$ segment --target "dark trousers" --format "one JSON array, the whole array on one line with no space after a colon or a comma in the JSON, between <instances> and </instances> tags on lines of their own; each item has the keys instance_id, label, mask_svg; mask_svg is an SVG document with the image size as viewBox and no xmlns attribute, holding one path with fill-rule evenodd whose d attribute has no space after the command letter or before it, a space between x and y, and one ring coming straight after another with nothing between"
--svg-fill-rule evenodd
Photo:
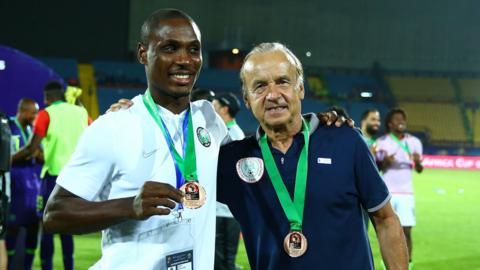
<instances>
[{"instance_id":1,"label":"dark trousers","mask_svg":"<svg viewBox=\"0 0 480 270\"><path fill-rule=\"evenodd\" d=\"M216 219L216 233L215 256L215 270L235 270L235 260L238 247L240 232L240 226L234 218L218 217Z\"/></svg>"}]
</instances>

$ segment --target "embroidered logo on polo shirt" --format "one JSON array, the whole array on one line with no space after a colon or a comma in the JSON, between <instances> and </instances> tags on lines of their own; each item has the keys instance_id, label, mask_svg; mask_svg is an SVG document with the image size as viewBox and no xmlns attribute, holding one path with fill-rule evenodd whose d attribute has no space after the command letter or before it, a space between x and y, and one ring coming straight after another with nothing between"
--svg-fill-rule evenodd
<instances>
[{"instance_id":1,"label":"embroidered logo on polo shirt","mask_svg":"<svg viewBox=\"0 0 480 270\"><path fill-rule=\"evenodd\" d=\"M332 162L331 158L323 158L319 157L317 160L317 163L320 164L332 164Z\"/></svg>"},{"instance_id":2,"label":"embroidered logo on polo shirt","mask_svg":"<svg viewBox=\"0 0 480 270\"><path fill-rule=\"evenodd\" d=\"M144 158L148 158L157 152L160 148L156 148L158 149L155 149L151 151L147 152L148 151L143 150L143 154L142 152Z\"/></svg>"},{"instance_id":3,"label":"embroidered logo on polo shirt","mask_svg":"<svg viewBox=\"0 0 480 270\"><path fill-rule=\"evenodd\" d=\"M254 183L259 181L262 177L264 173L264 164L262 159L255 157L250 157L246 158L243 158L237 161L236 165L237 173L242 180L248 183Z\"/></svg>"},{"instance_id":4,"label":"embroidered logo on polo shirt","mask_svg":"<svg viewBox=\"0 0 480 270\"><path fill-rule=\"evenodd\" d=\"M207 130L202 127L198 127L196 131L197 137L200 143L205 147L209 147L211 144L211 140L210 135Z\"/></svg>"}]
</instances>

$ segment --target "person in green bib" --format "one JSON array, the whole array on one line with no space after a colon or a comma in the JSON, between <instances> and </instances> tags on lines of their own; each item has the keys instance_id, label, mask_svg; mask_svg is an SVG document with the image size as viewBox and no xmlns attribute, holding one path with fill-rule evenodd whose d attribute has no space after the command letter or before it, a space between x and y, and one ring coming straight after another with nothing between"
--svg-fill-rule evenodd
<instances>
[{"instance_id":1,"label":"person in green bib","mask_svg":"<svg viewBox=\"0 0 480 270\"><path fill-rule=\"evenodd\" d=\"M262 43L254 48L246 57L240 72L243 96L246 106L253 114L260 124L255 136L232 142L221 148L218 166L218 201L227 204L235 217L240 224L251 268L257 270L267 270L286 269L291 270L320 269L373 270L374 266L368 238L363 221L363 209L367 210L375 228L383 257L388 269L405 270L408 262L406 245L399 221L389 202L391 195L379 174L372 156L359 132L346 126L334 127L322 124L315 114L301 115L301 102L304 98L303 69L299 59L281 43Z\"/></svg>"},{"instance_id":2,"label":"person in green bib","mask_svg":"<svg viewBox=\"0 0 480 270\"><path fill-rule=\"evenodd\" d=\"M86 110L82 107L65 102L64 87L60 82L52 81L47 83L44 89L44 101L47 106L45 109L40 111L34 123L33 136L27 145L15 155L17 159L27 159L32 157L40 148L43 144L44 160L44 164L41 173L41 194L37 200L38 215L41 217L46 203L56 183L56 179L74 151L80 136L88 125L90 121ZM41 262L42 270L49 270L53 268L52 260L54 248L53 245L53 234L43 231L42 236L40 250ZM73 238L71 235L61 234L64 268L69 270L74 268L73 253Z\"/></svg>"}]
</instances>

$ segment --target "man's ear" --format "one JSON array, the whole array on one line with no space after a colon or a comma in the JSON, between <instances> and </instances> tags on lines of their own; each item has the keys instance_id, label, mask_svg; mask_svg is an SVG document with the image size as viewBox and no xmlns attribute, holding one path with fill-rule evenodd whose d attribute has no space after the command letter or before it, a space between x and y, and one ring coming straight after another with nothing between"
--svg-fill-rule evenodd
<instances>
[{"instance_id":1,"label":"man's ear","mask_svg":"<svg viewBox=\"0 0 480 270\"><path fill-rule=\"evenodd\" d=\"M299 86L299 96L300 100L303 100L305 95L304 85L302 82Z\"/></svg>"},{"instance_id":2,"label":"man's ear","mask_svg":"<svg viewBox=\"0 0 480 270\"><path fill-rule=\"evenodd\" d=\"M144 65L148 64L147 63L147 52L148 48L141 42L140 41L137 45L137 58L140 63Z\"/></svg>"}]
</instances>

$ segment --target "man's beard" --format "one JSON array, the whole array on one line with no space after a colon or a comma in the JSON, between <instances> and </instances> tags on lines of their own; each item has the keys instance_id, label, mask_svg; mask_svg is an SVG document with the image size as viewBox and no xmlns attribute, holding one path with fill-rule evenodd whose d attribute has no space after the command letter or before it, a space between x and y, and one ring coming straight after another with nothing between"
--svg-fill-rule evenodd
<instances>
[{"instance_id":1,"label":"man's beard","mask_svg":"<svg viewBox=\"0 0 480 270\"><path fill-rule=\"evenodd\" d=\"M378 128L377 128L372 125L367 125L366 129L366 133L367 131L368 135L373 136L377 134L378 130Z\"/></svg>"}]
</instances>

